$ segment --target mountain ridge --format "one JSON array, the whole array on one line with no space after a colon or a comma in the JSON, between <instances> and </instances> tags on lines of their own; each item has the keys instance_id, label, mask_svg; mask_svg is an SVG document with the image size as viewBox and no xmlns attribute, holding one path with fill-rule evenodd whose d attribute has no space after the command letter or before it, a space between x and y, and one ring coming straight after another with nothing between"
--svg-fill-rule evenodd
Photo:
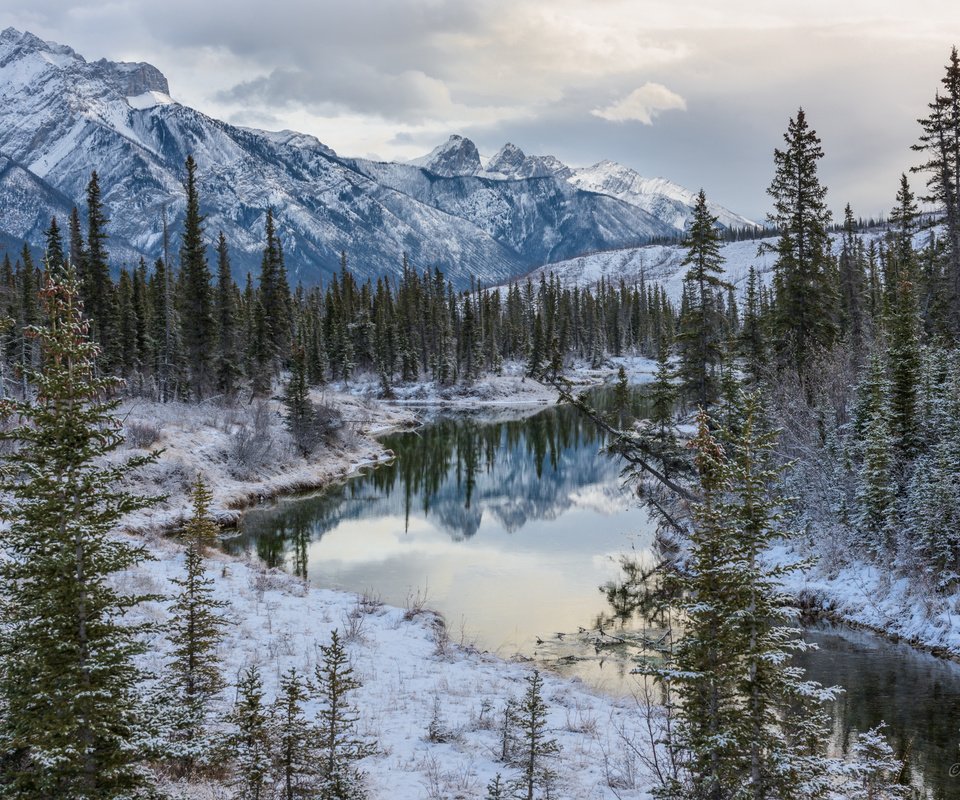
<instances>
[{"instance_id":1,"label":"mountain ridge","mask_svg":"<svg viewBox=\"0 0 960 800\"><path fill-rule=\"evenodd\" d=\"M456 134L417 165L342 157L312 135L290 131L271 132L231 125L175 101L163 72L145 62L88 61L72 49L8 27L0 33L0 154L34 177L18 176L21 190L34 179L38 199L31 214L11 214L4 195L0 194L0 236L40 246L51 215L64 224L64 198L83 209L86 184L94 168L100 177L113 261L128 262L162 255L162 216L165 211L175 234L184 214L183 164L188 154L195 158L208 240L222 229L228 237L235 274L258 270L267 208L274 210L292 278L309 284L328 279L339 267L341 251L347 252L353 270L363 277L400 273L404 253L416 268L440 267L460 286L475 278L487 283L502 282L544 264L597 250L627 247L682 231L686 195L664 191L641 207L636 178L619 197L600 181L549 156L530 156L509 143L484 167L474 142Z\"/></svg>"}]
</instances>

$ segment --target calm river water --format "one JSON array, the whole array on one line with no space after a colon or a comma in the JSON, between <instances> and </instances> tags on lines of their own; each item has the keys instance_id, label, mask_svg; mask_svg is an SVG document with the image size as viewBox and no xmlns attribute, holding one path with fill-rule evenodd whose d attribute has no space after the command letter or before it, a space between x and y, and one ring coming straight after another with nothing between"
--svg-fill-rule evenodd
<instances>
[{"instance_id":1,"label":"calm river water","mask_svg":"<svg viewBox=\"0 0 960 800\"><path fill-rule=\"evenodd\" d=\"M527 655L609 691L630 691L630 662L612 637L625 634L609 622L611 608L599 587L622 576L620 555L652 563L653 523L621 486L620 463L598 452L603 444L593 426L568 407L441 414L418 430L386 436L383 443L397 454L396 461L322 492L250 511L228 549L249 552L265 563L293 571L318 586L368 593L400 607L422 600L445 616L451 638L508 656ZM950 777L950 766L960 761L960 667L856 631L819 626L807 630L820 649L802 657L811 678L846 690L834 708L834 748L844 749L853 734L885 720L899 754L907 760L910 772L903 778L938 800L960 800L960 778ZM630 623L625 635L656 637L658 631ZM638 392L633 399L635 416L644 416L644 396ZM593 395L598 406L609 402L609 392Z\"/></svg>"}]
</instances>

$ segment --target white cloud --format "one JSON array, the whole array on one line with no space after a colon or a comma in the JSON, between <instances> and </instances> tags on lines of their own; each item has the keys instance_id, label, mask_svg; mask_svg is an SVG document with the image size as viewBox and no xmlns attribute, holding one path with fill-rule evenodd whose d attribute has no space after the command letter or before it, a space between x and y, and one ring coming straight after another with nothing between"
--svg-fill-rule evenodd
<instances>
[{"instance_id":1,"label":"white cloud","mask_svg":"<svg viewBox=\"0 0 960 800\"><path fill-rule=\"evenodd\" d=\"M605 107L592 110L592 115L614 122L637 121L650 126L654 118L664 110L686 110L686 100L660 83L647 82L623 98Z\"/></svg>"}]
</instances>

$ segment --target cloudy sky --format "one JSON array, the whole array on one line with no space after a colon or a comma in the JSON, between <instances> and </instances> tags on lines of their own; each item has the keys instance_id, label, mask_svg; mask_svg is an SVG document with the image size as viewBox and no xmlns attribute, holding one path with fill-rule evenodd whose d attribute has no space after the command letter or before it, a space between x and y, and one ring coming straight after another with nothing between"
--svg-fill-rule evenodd
<instances>
[{"instance_id":1,"label":"cloudy sky","mask_svg":"<svg viewBox=\"0 0 960 800\"><path fill-rule=\"evenodd\" d=\"M916 121L934 95L952 44L960 44L960 4L955 0L865 1L691 0L256 0L0 0L0 28L10 25L71 46L88 59L150 61L167 75L174 98L214 116L242 125L310 132L342 154L404 160L423 154L453 133L468 135L487 156L510 140L529 153L551 154L575 166L612 158L645 174L666 176L757 219L766 213L773 152L791 115L802 105L823 140L822 176L836 211L849 201L862 216L884 212L892 203L900 173L915 162Z\"/></svg>"}]
</instances>

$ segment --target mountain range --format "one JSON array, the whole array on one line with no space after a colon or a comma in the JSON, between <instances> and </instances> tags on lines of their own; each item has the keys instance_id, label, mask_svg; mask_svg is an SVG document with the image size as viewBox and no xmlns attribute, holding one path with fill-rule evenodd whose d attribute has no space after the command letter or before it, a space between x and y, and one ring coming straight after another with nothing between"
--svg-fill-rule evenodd
<instances>
[{"instance_id":1,"label":"mountain range","mask_svg":"<svg viewBox=\"0 0 960 800\"><path fill-rule=\"evenodd\" d=\"M662 178L646 179L627 167L606 160L587 168L571 168L552 156L528 155L511 143L484 162L472 140L456 135L427 155L407 164L341 157L313 136L290 131L272 132L234 126L174 101L166 77L150 63L89 62L68 46L43 41L31 33L8 28L0 33L0 247L41 246L50 218L55 215L64 227L73 205L83 210L90 172L98 171L114 265L159 257L163 251L162 215L166 211L175 249L185 206L183 187L185 158L191 153L197 163L202 212L210 241L222 229L230 242L233 267L238 277L259 267L267 208L274 209L292 283L316 284L338 269L341 251L347 253L352 270L364 277L399 273L404 253L417 269L438 267L460 286L475 278L486 284L501 283L543 265L681 234L690 220L695 194ZM750 227L752 221L714 204L712 210L723 227Z\"/></svg>"}]
</instances>

